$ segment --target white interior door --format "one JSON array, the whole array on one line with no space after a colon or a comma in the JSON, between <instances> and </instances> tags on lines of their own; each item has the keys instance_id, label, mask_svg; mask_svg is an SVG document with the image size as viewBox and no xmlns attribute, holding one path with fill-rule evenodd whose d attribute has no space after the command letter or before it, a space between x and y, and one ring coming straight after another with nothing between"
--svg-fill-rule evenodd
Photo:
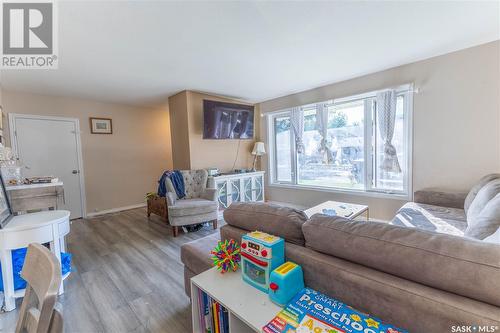
<instances>
[{"instance_id":1,"label":"white interior door","mask_svg":"<svg viewBox=\"0 0 500 333\"><path fill-rule=\"evenodd\" d=\"M12 145L23 167L22 171L23 177L46 176L55 176L64 183L64 190L65 204L60 203L59 208L70 210L72 219L84 217L83 186L83 176L81 166L81 153L79 133L79 124L77 119L70 118L44 117L14 114L10 114L11 134Z\"/></svg>"}]
</instances>

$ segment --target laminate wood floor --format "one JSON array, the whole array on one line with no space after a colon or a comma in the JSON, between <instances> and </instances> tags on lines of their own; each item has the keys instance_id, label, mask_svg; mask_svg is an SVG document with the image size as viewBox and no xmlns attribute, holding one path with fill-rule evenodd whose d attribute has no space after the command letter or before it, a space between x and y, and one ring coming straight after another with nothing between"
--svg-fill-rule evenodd
<instances>
[{"instance_id":1,"label":"laminate wood floor","mask_svg":"<svg viewBox=\"0 0 500 333\"><path fill-rule=\"evenodd\" d=\"M89 219L83 219L72 221L70 233L67 238L67 249L72 255L73 272L65 282L65 293L58 298L63 305L65 332L159 332L176 333L191 332L191 314L189 298L184 294L183 277L183 265L180 260L180 246L185 243L219 231L207 225L199 231L180 235L174 239L170 228L156 216L147 219L145 209L141 208ZM0 314L0 332L12 332L17 318L17 310L8 313ZM17 302L19 308L21 300Z\"/></svg>"}]
</instances>

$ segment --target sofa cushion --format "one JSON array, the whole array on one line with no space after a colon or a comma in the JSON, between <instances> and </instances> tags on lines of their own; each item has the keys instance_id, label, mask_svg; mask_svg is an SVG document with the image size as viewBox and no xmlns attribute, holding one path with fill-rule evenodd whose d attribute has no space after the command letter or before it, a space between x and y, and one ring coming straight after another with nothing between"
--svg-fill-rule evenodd
<instances>
[{"instance_id":1,"label":"sofa cushion","mask_svg":"<svg viewBox=\"0 0 500 333\"><path fill-rule=\"evenodd\" d=\"M497 194L496 196L487 202L487 203L477 216L472 217L467 228L465 232L465 236L480 239L484 239L489 236L495 233L500 226L500 194ZM478 194L475 201L479 199L482 189ZM472 204L469 212L471 212L473 206Z\"/></svg>"},{"instance_id":2,"label":"sofa cushion","mask_svg":"<svg viewBox=\"0 0 500 333\"><path fill-rule=\"evenodd\" d=\"M320 252L341 258L410 280L498 306L500 306L500 245L492 244L476 240L411 228L401 227L383 223L353 221L322 215L316 215L303 225L306 246Z\"/></svg>"},{"instance_id":3,"label":"sofa cushion","mask_svg":"<svg viewBox=\"0 0 500 333\"><path fill-rule=\"evenodd\" d=\"M358 264L301 247L286 245L286 258L302 266L304 273L304 280L306 285L337 299L360 311L370 314L392 324L412 332L438 333L451 332L451 325L468 325L472 324L500 326L500 307L488 304L455 294L433 288L417 283Z\"/></svg>"},{"instance_id":4,"label":"sofa cushion","mask_svg":"<svg viewBox=\"0 0 500 333\"><path fill-rule=\"evenodd\" d=\"M191 271L196 275L201 273L213 267L210 251L216 246L220 239L218 232L213 234L191 242L186 243L181 246L180 256L183 263Z\"/></svg>"},{"instance_id":5,"label":"sofa cushion","mask_svg":"<svg viewBox=\"0 0 500 333\"><path fill-rule=\"evenodd\" d=\"M465 199L469 193L463 192L450 190L444 191L436 189L429 188L420 190L414 192L414 202L425 204L462 209L463 211Z\"/></svg>"},{"instance_id":6,"label":"sofa cushion","mask_svg":"<svg viewBox=\"0 0 500 333\"><path fill-rule=\"evenodd\" d=\"M491 181L496 179L500 179L500 174L496 173L492 174L489 174L481 178L476 185L473 186L469 192L465 200L464 207L464 209L467 213L471 204L479 191L480 191L482 187Z\"/></svg>"},{"instance_id":7,"label":"sofa cushion","mask_svg":"<svg viewBox=\"0 0 500 333\"><path fill-rule=\"evenodd\" d=\"M169 216L173 217L198 215L210 213L218 208L217 202L199 198L194 198L192 199L185 199L177 200L174 206L168 206L168 212Z\"/></svg>"},{"instance_id":8,"label":"sofa cushion","mask_svg":"<svg viewBox=\"0 0 500 333\"><path fill-rule=\"evenodd\" d=\"M285 243L285 258L302 266L304 273L304 280L306 285L335 298L359 310L381 318L390 323L406 329L411 332L418 332L435 333L448 332L452 325L469 325L473 322L478 325L499 325L500 311L499 307L481 302L448 292L436 289L342 259L317 252L311 249L293 244ZM221 239L240 239L247 231L228 225L221 227Z\"/></svg>"},{"instance_id":9,"label":"sofa cushion","mask_svg":"<svg viewBox=\"0 0 500 333\"><path fill-rule=\"evenodd\" d=\"M235 240L239 243L241 243L242 238L246 233L247 235L248 231L229 225L225 225L220 228L220 231L221 241L234 239ZM285 248L286 250L286 245Z\"/></svg>"},{"instance_id":10,"label":"sofa cushion","mask_svg":"<svg viewBox=\"0 0 500 333\"><path fill-rule=\"evenodd\" d=\"M439 206L417 203L413 202L409 202L402 207L391 222L391 224L395 225L415 228L448 234L452 235L463 236L464 232L467 227L465 212L463 209L451 208Z\"/></svg>"},{"instance_id":11,"label":"sofa cushion","mask_svg":"<svg viewBox=\"0 0 500 333\"><path fill-rule=\"evenodd\" d=\"M272 234L283 238L289 242L300 245L304 245L304 239L301 227L307 219L306 215L301 211L288 207L264 203L232 203L229 208L224 211L224 219L227 224L249 231L253 231L257 230Z\"/></svg>"}]
</instances>

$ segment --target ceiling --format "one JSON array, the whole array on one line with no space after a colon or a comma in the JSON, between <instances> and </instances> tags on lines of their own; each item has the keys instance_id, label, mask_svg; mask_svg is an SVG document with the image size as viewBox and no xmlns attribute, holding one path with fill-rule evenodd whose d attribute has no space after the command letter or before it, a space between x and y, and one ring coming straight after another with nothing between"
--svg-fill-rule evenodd
<instances>
[{"instance_id":1,"label":"ceiling","mask_svg":"<svg viewBox=\"0 0 500 333\"><path fill-rule=\"evenodd\" d=\"M142 105L157 105L165 102L168 96L185 89L201 91L258 102L465 48L500 39L499 3L471 1L349 2L345 1L315 2L308 1L242 2L189 1L185 2L119 1L59 1L59 70L1 70L0 83L4 89L55 95L65 95L105 101Z\"/></svg>"}]
</instances>

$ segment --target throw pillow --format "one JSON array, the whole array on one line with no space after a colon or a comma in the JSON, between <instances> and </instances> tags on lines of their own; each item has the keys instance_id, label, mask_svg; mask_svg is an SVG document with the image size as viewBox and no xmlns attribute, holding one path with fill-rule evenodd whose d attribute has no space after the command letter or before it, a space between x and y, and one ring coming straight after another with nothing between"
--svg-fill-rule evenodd
<instances>
[{"instance_id":1,"label":"throw pillow","mask_svg":"<svg viewBox=\"0 0 500 333\"><path fill-rule=\"evenodd\" d=\"M467 213L471 204L479 191L480 191L482 187L491 181L500 178L500 174L496 173L494 174L489 174L481 178L476 185L475 184L469 192L465 200L464 207L465 212Z\"/></svg>"},{"instance_id":2,"label":"throw pillow","mask_svg":"<svg viewBox=\"0 0 500 333\"><path fill-rule=\"evenodd\" d=\"M498 228L496 232L493 234L485 238L484 241L486 242L500 244L500 228Z\"/></svg>"},{"instance_id":3,"label":"throw pillow","mask_svg":"<svg viewBox=\"0 0 500 333\"><path fill-rule=\"evenodd\" d=\"M470 237L482 240L491 235L495 233L500 227L500 194L497 194L494 198L489 201L477 216L473 217L468 226L466 230L464 235Z\"/></svg>"},{"instance_id":4,"label":"throw pillow","mask_svg":"<svg viewBox=\"0 0 500 333\"><path fill-rule=\"evenodd\" d=\"M480 189L472 202L469 207L467 214L467 222L470 227L474 223L474 219L478 216L490 200L497 195L500 191L500 179L496 179L489 182Z\"/></svg>"}]
</instances>

